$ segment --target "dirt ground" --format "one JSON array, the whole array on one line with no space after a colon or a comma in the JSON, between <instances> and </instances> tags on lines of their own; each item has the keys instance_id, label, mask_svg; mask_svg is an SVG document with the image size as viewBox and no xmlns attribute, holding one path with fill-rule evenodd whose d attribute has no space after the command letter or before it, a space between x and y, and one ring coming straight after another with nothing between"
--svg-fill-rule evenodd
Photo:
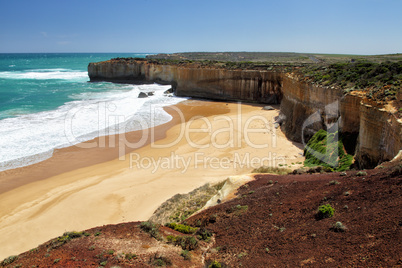
<instances>
[{"instance_id":1,"label":"dirt ground","mask_svg":"<svg viewBox=\"0 0 402 268\"><path fill-rule=\"evenodd\" d=\"M207 242L198 239L198 249L190 251L191 261L181 256L183 249L166 241L168 235L184 236L166 227L159 227L159 233L165 238L159 242L141 229L138 222L104 226L86 230L87 234L61 244L55 239L22 254L6 267L153 267L163 264L160 259L169 267L207 267L215 260L224 267L402 267L402 164L398 163L377 169L342 173L279 176L273 175L255 175L257 179L239 188L236 198L206 210L188 219L187 224L207 229L215 235ZM329 204L335 209L333 217L321 219L317 217L318 206ZM345 230L333 229L335 222L341 222Z\"/></svg>"}]
</instances>

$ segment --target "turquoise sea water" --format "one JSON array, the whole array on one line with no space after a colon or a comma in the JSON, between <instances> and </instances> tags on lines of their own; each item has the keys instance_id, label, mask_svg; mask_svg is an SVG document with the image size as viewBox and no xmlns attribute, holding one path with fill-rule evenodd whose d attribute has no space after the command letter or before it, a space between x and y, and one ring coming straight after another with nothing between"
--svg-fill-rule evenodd
<instances>
[{"instance_id":1,"label":"turquoise sea water","mask_svg":"<svg viewBox=\"0 0 402 268\"><path fill-rule=\"evenodd\" d=\"M69 146L100 136L130 131L164 123L170 120L170 116L161 107L179 102L183 99L165 96L163 92L170 87L158 85L134 85L116 84L104 82L96 83L89 83L87 72L88 63L106 60L116 57L145 57L146 54L129 54L125 53L101 54L75 53L77 54L0 54L0 171L28 165L39 162L50 157L54 149ZM139 92L154 92L153 96L144 99L138 98Z\"/></svg>"}]
</instances>

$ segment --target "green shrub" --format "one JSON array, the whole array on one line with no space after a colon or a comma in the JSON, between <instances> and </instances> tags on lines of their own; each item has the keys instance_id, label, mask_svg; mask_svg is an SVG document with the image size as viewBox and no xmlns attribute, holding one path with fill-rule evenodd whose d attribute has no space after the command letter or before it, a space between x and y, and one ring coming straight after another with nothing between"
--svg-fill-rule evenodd
<instances>
[{"instance_id":1,"label":"green shrub","mask_svg":"<svg viewBox=\"0 0 402 268\"><path fill-rule=\"evenodd\" d=\"M191 253L187 250L182 250L180 254L185 260L191 260Z\"/></svg>"},{"instance_id":2,"label":"green shrub","mask_svg":"<svg viewBox=\"0 0 402 268\"><path fill-rule=\"evenodd\" d=\"M136 259L137 257L137 255L132 253L127 253L126 252L125 257L127 260Z\"/></svg>"},{"instance_id":3,"label":"green shrub","mask_svg":"<svg viewBox=\"0 0 402 268\"><path fill-rule=\"evenodd\" d=\"M327 204L319 206L317 216L318 219L330 218L331 217L334 215L335 210L330 204Z\"/></svg>"},{"instance_id":4,"label":"green shrub","mask_svg":"<svg viewBox=\"0 0 402 268\"><path fill-rule=\"evenodd\" d=\"M219 261L214 260L208 267L209 268L221 268L222 267L221 263L217 262Z\"/></svg>"},{"instance_id":5,"label":"green shrub","mask_svg":"<svg viewBox=\"0 0 402 268\"><path fill-rule=\"evenodd\" d=\"M89 234L85 232L78 232L74 231L72 232L66 232L61 236L51 242L51 248L56 248L61 246L73 239L78 238L84 236L82 235L88 236Z\"/></svg>"},{"instance_id":6,"label":"green shrub","mask_svg":"<svg viewBox=\"0 0 402 268\"><path fill-rule=\"evenodd\" d=\"M402 83L402 79L401 75L402 71L402 61L375 63L362 60L351 63L336 63L324 68L317 66L310 67L302 69L307 79L325 85L334 85L346 90L346 92L363 89L370 87L370 92L368 92L367 97L385 100L386 99L392 99L396 94ZM388 90L383 90L385 86L387 86Z\"/></svg>"},{"instance_id":7,"label":"green shrub","mask_svg":"<svg viewBox=\"0 0 402 268\"><path fill-rule=\"evenodd\" d=\"M198 230L196 234L197 234L197 237L202 240L209 241L210 237L212 237L213 233L207 229L206 228L202 228Z\"/></svg>"},{"instance_id":8,"label":"green shrub","mask_svg":"<svg viewBox=\"0 0 402 268\"><path fill-rule=\"evenodd\" d=\"M2 261L0 264L1 266L5 266L10 264L17 260L18 258L18 256L12 255L14 256L10 256Z\"/></svg>"},{"instance_id":9,"label":"green shrub","mask_svg":"<svg viewBox=\"0 0 402 268\"><path fill-rule=\"evenodd\" d=\"M171 223L167 223L166 226L179 232L186 234L193 234L199 229L186 225L182 224L178 224L173 222Z\"/></svg>"},{"instance_id":10,"label":"green shrub","mask_svg":"<svg viewBox=\"0 0 402 268\"><path fill-rule=\"evenodd\" d=\"M143 222L140 224L140 228L144 231L150 234L150 236L158 240L162 240L162 238L160 234L159 233L159 226L154 224L155 223L149 222Z\"/></svg>"},{"instance_id":11,"label":"green shrub","mask_svg":"<svg viewBox=\"0 0 402 268\"><path fill-rule=\"evenodd\" d=\"M341 139L339 136L339 132L329 133L325 130L321 129L313 135L313 136L308 142L304 150L305 159L304 166L322 166L328 170L340 171L344 171L349 169L352 164L353 160L353 156L347 154L345 150Z\"/></svg>"},{"instance_id":12,"label":"green shrub","mask_svg":"<svg viewBox=\"0 0 402 268\"><path fill-rule=\"evenodd\" d=\"M168 266L172 264L169 258L162 256L157 256L160 254L156 253L154 257L152 258L151 259L151 263L156 266ZM152 260L153 259L153 262Z\"/></svg>"},{"instance_id":13,"label":"green shrub","mask_svg":"<svg viewBox=\"0 0 402 268\"><path fill-rule=\"evenodd\" d=\"M167 236L168 243L169 242L175 245L182 246L180 247L184 250L193 250L197 248L198 244L198 242L194 237L190 236L174 236L171 235Z\"/></svg>"}]
</instances>

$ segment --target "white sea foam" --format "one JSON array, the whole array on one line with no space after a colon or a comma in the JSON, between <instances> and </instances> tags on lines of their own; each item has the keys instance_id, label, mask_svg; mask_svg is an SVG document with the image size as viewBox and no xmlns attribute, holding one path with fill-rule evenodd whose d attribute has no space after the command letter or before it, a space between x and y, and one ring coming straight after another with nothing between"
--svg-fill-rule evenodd
<instances>
[{"instance_id":1,"label":"white sea foam","mask_svg":"<svg viewBox=\"0 0 402 268\"><path fill-rule=\"evenodd\" d=\"M27 79L48 80L58 79L61 80L69 80L82 81L88 79L87 72L74 70L64 69L58 68L60 69L37 69L22 71L15 71L9 72L11 71L0 72L0 78L9 79Z\"/></svg>"},{"instance_id":2,"label":"white sea foam","mask_svg":"<svg viewBox=\"0 0 402 268\"><path fill-rule=\"evenodd\" d=\"M72 101L67 103L55 110L19 116L0 120L0 171L30 165L44 160L52 156L53 149L67 147L101 136L137 130L162 124L171 120L171 116L163 110L164 106L175 104L185 99L166 97L163 93L169 86L154 85L149 85L117 87L113 90L105 92L83 93L71 96ZM154 95L147 98L138 98L139 92L154 92Z\"/></svg>"}]
</instances>

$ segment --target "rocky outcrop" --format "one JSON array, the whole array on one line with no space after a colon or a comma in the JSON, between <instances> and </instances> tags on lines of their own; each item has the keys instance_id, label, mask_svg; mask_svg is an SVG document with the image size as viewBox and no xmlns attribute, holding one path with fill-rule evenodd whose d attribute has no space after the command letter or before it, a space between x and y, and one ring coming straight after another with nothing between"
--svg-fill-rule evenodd
<instances>
[{"instance_id":1,"label":"rocky outcrop","mask_svg":"<svg viewBox=\"0 0 402 268\"><path fill-rule=\"evenodd\" d=\"M365 98L357 95L345 94L340 89L320 86L302 81L288 73L264 70L232 70L221 68L200 66L196 64L161 64L144 60L131 60L118 59L97 63L90 63L88 67L88 74L91 81L104 81L138 83L151 83L170 84L177 96L195 97L227 101L232 100L275 104L281 102L281 111L280 118L281 128L290 140L306 143L313 134L320 129L338 128L342 131L343 142L348 153L355 154L355 158L360 168L371 168L384 161L392 159L402 147L402 122L391 113L380 107L369 103Z\"/></svg>"}]
</instances>

